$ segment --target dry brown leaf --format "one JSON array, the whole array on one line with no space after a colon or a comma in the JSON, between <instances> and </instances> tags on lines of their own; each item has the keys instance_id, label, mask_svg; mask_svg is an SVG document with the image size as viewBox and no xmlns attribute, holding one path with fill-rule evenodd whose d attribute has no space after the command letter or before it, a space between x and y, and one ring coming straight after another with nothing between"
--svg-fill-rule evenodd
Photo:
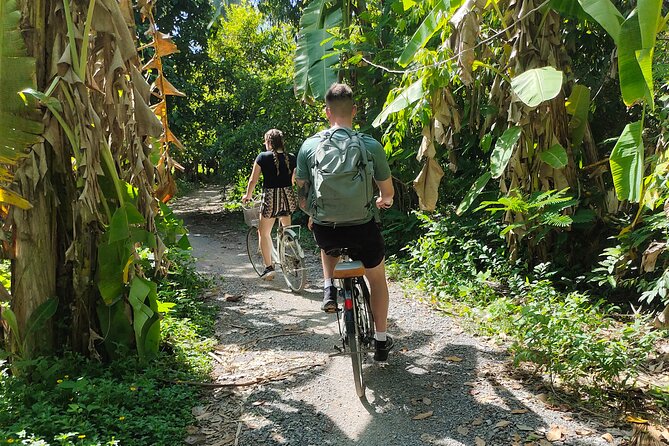
<instances>
[{"instance_id":1,"label":"dry brown leaf","mask_svg":"<svg viewBox=\"0 0 669 446\"><path fill-rule=\"evenodd\" d=\"M431 405L431 399L427 397L423 397L422 400L422 402L426 405Z\"/></svg>"},{"instance_id":2,"label":"dry brown leaf","mask_svg":"<svg viewBox=\"0 0 669 446\"><path fill-rule=\"evenodd\" d=\"M546 434L546 439L551 442L560 440L562 437L563 433L560 427L558 426L552 426Z\"/></svg>"},{"instance_id":3,"label":"dry brown leaf","mask_svg":"<svg viewBox=\"0 0 669 446\"><path fill-rule=\"evenodd\" d=\"M601 438L608 442L609 443L613 444L614 442L614 438L610 433L606 433L602 435L601 434Z\"/></svg>"},{"instance_id":4,"label":"dry brown leaf","mask_svg":"<svg viewBox=\"0 0 669 446\"><path fill-rule=\"evenodd\" d=\"M175 53L180 52L170 36L157 31L154 36L154 41L153 43L156 50L156 54L160 57L163 57Z\"/></svg>"},{"instance_id":5,"label":"dry brown leaf","mask_svg":"<svg viewBox=\"0 0 669 446\"><path fill-rule=\"evenodd\" d=\"M486 442L481 438L477 436L476 438L475 436L475 446L486 446Z\"/></svg>"},{"instance_id":6,"label":"dry brown leaf","mask_svg":"<svg viewBox=\"0 0 669 446\"><path fill-rule=\"evenodd\" d=\"M534 431L534 428L531 427L526 425L521 424L517 424L516 426L519 430L524 431L528 431L526 432L533 431Z\"/></svg>"},{"instance_id":7,"label":"dry brown leaf","mask_svg":"<svg viewBox=\"0 0 669 446\"><path fill-rule=\"evenodd\" d=\"M413 186L419 198L419 205L421 210L430 211L434 211L436 207L436 203L438 198L438 191L440 182L444 175L444 171L436 160L432 158L427 158L421 171L414 181Z\"/></svg>"},{"instance_id":8,"label":"dry brown leaf","mask_svg":"<svg viewBox=\"0 0 669 446\"><path fill-rule=\"evenodd\" d=\"M644 252L642 258L641 264L643 271L647 272L651 272L655 270L655 266L657 258L663 251L667 249L667 245L666 242L653 241Z\"/></svg>"},{"instance_id":9,"label":"dry brown leaf","mask_svg":"<svg viewBox=\"0 0 669 446\"><path fill-rule=\"evenodd\" d=\"M460 362L464 360L460 357L456 356L449 356L445 358L445 360L453 362Z\"/></svg>"},{"instance_id":10,"label":"dry brown leaf","mask_svg":"<svg viewBox=\"0 0 669 446\"><path fill-rule=\"evenodd\" d=\"M511 424L511 422L506 420L501 420L497 424L496 423L494 427L498 428L502 428L506 427Z\"/></svg>"},{"instance_id":11,"label":"dry brown leaf","mask_svg":"<svg viewBox=\"0 0 669 446\"><path fill-rule=\"evenodd\" d=\"M185 97L186 95L171 84L165 77L161 75L156 81L156 85L159 89L162 94L162 98L168 95Z\"/></svg>"},{"instance_id":12,"label":"dry brown leaf","mask_svg":"<svg viewBox=\"0 0 669 446\"><path fill-rule=\"evenodd\" d=\"M234 295L226 293L224 297L225 301L230 302L237 302L243 297L240 294Z\"/></svg>"},{"instance_id":13,"label":"dry brown leaf","mask_svg":"<svg viewBox=\"0 0 669 446\"><path fill-rule=\"evenodd\" d=\"M467 427L463 426L458 426L456 429L456 431L460 434L464 436L468 435L469 431L469 430Z\"/></svg>"},{"instance_id":14,"label":"dry brown leaf","mask_svg":"<svg viewBox=\"0 0 669 446\"><path fill-rule=\"evenodd\" d=\"M515 409L510 412L513 414L524 414L528 412L528 410L526 409Z\"/></svg>"},{"instance_id":15,"label":"dry brown leaf","mask_svg":"<svg viewBox=\"0 0 669 446\"><path fill-rule=\"evenodd\" d=\"M433 415L433 411L429 411L427 412L421 413L411 418L414 420L420 420L428 418L432 416Z\"/></svg>"},{"instance_id":16,"label":"dry brown leaf","mask_svg":"<svg viewBox=\"0 0 669 446\"><path fill-rule=\"evenodd\" d=\"M544 393L542 393L535 396L540 401L545 404L549 404L548 397L548 395Z\"/></svg>"},{"instance_id":17,"label":"dry brown leaf","mask_svg":"<svg viewBox=\"0 0 669 446\"><path fill-rule=\"evenodd\" d=\"M472 425L474 426L478 426L483 424L484 422L483 418L479 417L472 421Z\"/></svg>"}]
</instances>

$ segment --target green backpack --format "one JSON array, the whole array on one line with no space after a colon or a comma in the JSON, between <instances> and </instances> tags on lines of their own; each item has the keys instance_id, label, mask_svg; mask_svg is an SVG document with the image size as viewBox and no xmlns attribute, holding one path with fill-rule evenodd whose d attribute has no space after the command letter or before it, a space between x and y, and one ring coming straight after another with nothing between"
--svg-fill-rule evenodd
<instances>
[{"instance_id":1,"label":"green backpack","mask_svg":"<svg viewBox=\"0 0 669 446\"><path fill-rule=\"evenodd\" d=\"M373 213L374 206L373 187L373 164L359 132L342 128L338 128L333 131L326 131L319 134L321 139L315 151L314 162L311 168L311 184L307 199L308 206L307 213L317 222L327 225L350 224L365 223ZM344 139L332 138L337 132L344 132L349 136Z\"/></svg>"}]
</instances>

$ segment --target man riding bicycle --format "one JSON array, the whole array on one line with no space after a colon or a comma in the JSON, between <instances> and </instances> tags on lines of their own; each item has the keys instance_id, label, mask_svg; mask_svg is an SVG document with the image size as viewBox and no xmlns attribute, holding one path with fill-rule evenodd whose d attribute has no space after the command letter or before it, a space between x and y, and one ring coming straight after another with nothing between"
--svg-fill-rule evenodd
<instances>
[{"instance_id":1,"label":"man riding bicycle","mask_svg":"<svg viewBox=\"0 0 669 446\"><path fill-rule=\"evenodd\" d=\"M362 262L365 267L365 275L370 285L371 305L376 331L374 360L386 361L394 341L386 333L389 296L384 264L385 248L378 221L378 208L388 208L392 206L394 193L390 169L383 148L380 143L370 136L353 131L352 121L356 113L351 87L337 82L328 89L325 99L325 111L331 128L307 139L299 149L295 175L300 206L311 218L311 227L317 244L321 249L321 257L324 281L324 295L322 309L326 312L335 312L337 308L337 291L332 282L333 271L340 258L329 254L341 248L348 248L351 258ZM349 156L353 158L359 172L353 172L347 183L335 171L342 168ZM379 190L379 197L374 199L371 193L371 185L359 186L366 176L372 177ZM325 158L334 167L327 172ZM328 157L327 152L338 151L337 155ZM354 195L343 198L347 192ZM357 193L357 187L364 187Z\"/></svg>"}]
</instances>

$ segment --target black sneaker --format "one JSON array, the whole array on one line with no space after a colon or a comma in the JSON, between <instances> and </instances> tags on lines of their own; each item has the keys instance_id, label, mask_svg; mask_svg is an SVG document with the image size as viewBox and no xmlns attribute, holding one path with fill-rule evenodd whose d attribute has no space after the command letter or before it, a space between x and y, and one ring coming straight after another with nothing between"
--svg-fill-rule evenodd
<instances>
[{"instance_id":1,"label":"black sneaker","mask_svg":"<svg viewBox=\"0 0 669 446\"><path fill-rule=\"evenodd\" d=\"M386 336L386 341L375 341L375 348L374 361L386 361L388 357L389 352L394 346L394 341L390 336Z\"/></svg>"},{"instance_id":2,"label":"black sneaker","mask_svg":"<svg viewBox=\"0 0 669 446\"><path fill-rule=\"evenodd\" d=\"M331 313L336 312L337 308L337 288L333 286L330 286L324 289L324 293L323 302L321 308L324 312Z\"/></svg>"},{"instance_id":3,"label":"black sneaker","mask_svg":"<svg viewBox=\"0 0 669 446\"><path fill-rule=\"evenodd\" d=\"M260 276L261 279L268 281L273 280L276 274L274 267L270 265L269 267L268 265Z\"/></svg>"}]
</instances>

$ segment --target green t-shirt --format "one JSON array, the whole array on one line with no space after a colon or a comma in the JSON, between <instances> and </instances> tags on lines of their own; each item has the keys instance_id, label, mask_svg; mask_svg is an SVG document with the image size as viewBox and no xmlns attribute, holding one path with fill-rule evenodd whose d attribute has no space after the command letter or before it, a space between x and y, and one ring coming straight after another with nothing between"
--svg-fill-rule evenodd
<instances>
[{"instance_id":1,"label":"green t-shirt","mask_svg":"<svg viewBox=\"0 0 669 446\"><path fill-rule=\"evenodd\" d=\"M373 178L377 181L383 181L391 178L391 171L382 145L372 137L363 133L359 133L367 151L371 155L373 170ZM294 177L298 180L312 181L311 174L311 169L314 162L315 151L321 140L321 134L317 134L304 141L297 155L297 164ZM366 223L375 217L376 207L369 210L368 217L362 220L348 223L348 225L354 225ZM339 140L344 140L348 136L343 132L337 132L332 137ZM315 221L317 224L322 222Z\"/></svg>"}]
</instances>

